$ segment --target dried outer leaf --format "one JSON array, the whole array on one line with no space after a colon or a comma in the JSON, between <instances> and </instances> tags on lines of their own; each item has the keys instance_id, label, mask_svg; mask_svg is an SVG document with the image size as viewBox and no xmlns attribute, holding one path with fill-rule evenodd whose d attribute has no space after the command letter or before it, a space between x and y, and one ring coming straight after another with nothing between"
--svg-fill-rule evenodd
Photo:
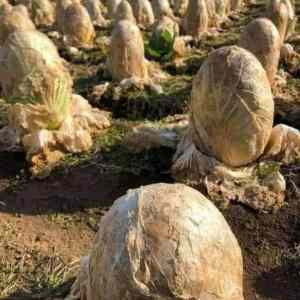
<instances>
[{"instance_id":1,"label":"dried outer leaf","mask_svg":"<svg viewBox=\"0 0 300 300\"><path fill-rule=\"evenodd\" d=\"M201 37L203 33L204 33L208 31L209 21L209 17L206 2L206 0L190 0L188 6L186 15L183 22L184 26L185 33L197 39Z\"/></svg>"},{"instance_id":2,"label":"dried outer leaf","mask_svg":"<svg viewBox=\"0 0 300 300\"><path fill-rule=\"evenodd\" d=\"M271 136L267 146L264 153L264 158L270 158L274 160L282 162L286 164L290 164L295 162L300 161L300 132L296 129L282 124L278 124L273 128Z\"/></svg>"},{"instance_id":3,"label":"dried outer leaf","mask_svg":"<svg viewBox=\"0 0 300 300\"><path fill-rule=\"evenodd\" d=\"M180 139L182 132L185 132L188 125L188 121L185 116L177 115L179 116L172 117L170 121L165 124L159 126L155 126L155 124L150 123L142 124L134 127L132 131L127 134L124 140L124 143L130 152L136 153L140 153L147 150L164 147L176 149L178 143Z\"/></svg>"},{"instance_id":4,"label":"dried outer leaf","mask_svg":"<svg viewBox=\"0 0 300 300\"><path fill-rule=\"evenodd\" d=\"M290 62L295 57L298 55L295 50L293 46L292 45L288 43L284 43L281 48L280 53L280 59L286 63Z\"/></svg>"},{"instance_id":5,"label":"dried outer leaf","mask_svg":"<svg viewBox=\"0 0 300 300\"><path fill-rule=\"evenodd\" d=\"M211 199L223 206L227 206L231 202L240 202L256 210L263 212L275 211L284 205L286 182L279 170L279 164L275 162L263 160L259 162L256 162L244 167L230 167L210 156L205 154L198 150L192 140L195 133L190 128L183 137L177 148L176 154L173 159L172 173L177 182L182 182L201 190L208 194Z\"/></svg>"},{"instance_id":6,"label":"dried outer leaf","mask_svg":"<svg viewBox=\"0 0 300 300\"><path fill-rule=\"evenodd\" d=\"M78 124L84 129L89 131L92 135L109 127L110 126L110 122L108 114L96 108L93 108L86 99L79 95L73 94L72 99L71 111L70 113L74 121Z\"/></svg>"},{"instance_id":7,"label":"dried outer leaf","mask_svg":"<svg viewBox=\"0 0 300 300\"><path fill-rule=\"evenodd\" d=\"M83 152L89 150L92 145L92 137L111 125L107 114L91 107L87 100L78 95L74 95L69 99L70 105L69 112L58 126L54 127L49 127L49 120L55 116L55 111L57 104L49 102L44 104L26 104L18 103L10 106L8 114L9 118L8 125L0 130L0 149L4 151L14 151L22 149L25 150L27 159L31 165L31 171L34 176L47 176L52 169L65 154L69 152L74 153ZM52 104L54 104L53 111L49 111Z\"/></svg>"},{"instance_id":8,"label":"dried outer leaf","mask_svg":"<svg viewBox=\"0 0 300 300\"><path fill-rule=\"evenodd\" d=\"M58 77L53 80L54 76L52 76L53 85L49 85L45 87L44 97L37 103L33 104L29 103L25 105L22 103L17 103L10 108L9 115L9 123L13 128L18 128L22 131L28 132L43 129L54 130L60 127L64 120L70 115L71 88L68 81Z\"/></svg>"},{"instance_id":9,"label":"dried outer leaf","mask_svg":"<svg viewBox=\"0 0 300 300\"><path fill-rule=\"evenodd\" d=\"M246 50L235 46L221 48L211 53L200 69L193 82L191 105L191 118L190 125L194 130L193 141L200 151L219 160L228 166L239 167L255 161L263 152L271 134L273 122L274 108L273 98L269 82L265 71L255 56Z\"/></svg>"},{"instance_id":10,"label":"dried outer leaf","mask_svg":"<svg viewBox=\"0 0 300 300\"><path fill-rule=\"evenodd\" d=\"M278 31L274 24L268 19L264 18L258 18L249 23L245 28L243 32L240 37L238 45L254 54L260 62L264 68L267 74L270 84L273 85L275 77L277 73L279 63L281 46L281 39Z\"/></svg>"},{"instance_id":11,"label":"dried outer leaf","mask_svg":"<svg viewBox=\"0 0 300 300\"><path fill-rule=\"evenodd\" d=\"M180 63L181 59L185 56L188 50L187 51L186 43L183 37L175 37L174 43L173 46L173 61L176 62Z\"/></svg>"},{"instance_id":12,"label":"dried outer leaf","mask_svg":"<svg viewBox=\"0 0 300 300\"><path fill-rule=\"evenodd\" d=\"M25 6L21 5L16 5L18 6L15 6L10 9L6 9L2 11L0 22L1 22L0 31L0 42L2 46L10 34L18 30L35 30L35 26L32 22L30 18L27 10Z\"/></svg>"},{"instance_id":13,"label":"dried outer leaf","mask_svg":"<svg viewBox=\"0 0 300 300\"><path fill-rule=\"evenodd\" d=\"M237 241L230 228L222 215L210 201L197 191L181 184L155 184L129 191L122 197L115 201L113 206L101 220L95 242L91 251L89 258L84 258L81 272L71 294L67 299L106 300L129 300L152 299L170 300L203 299L228 300L243 300L243 264L241 251Z\"/></svg>"},{"instance_id":14,"label":"dried outer leaf","mask_svg":"<svg viewBox=\"0 0 300 300\"><path fill-rule=\"evenodd\" d=\"M22 137L22 145L27 152L27 158L31 158L33 154L41 153L41 149L48 149L55 145L55 143L54 132L44 129L41 130L36 130L26 134Z\"/></svg>"},{"instance_id":15,"label":"dried outer leaf","mask_svg":"<svg viewBox=\"0 0 300 300\"><path fill-rule=\"evenodd\" d=\"M32 177L36 178L43 179L49 176L54 168L59 165L59 163L64 157L64 153L61 152L57 150L52 151L47 148L44 148L46 149L42 152L27 158L30 164L31 165L30 170Z\"/></svg>"},{"instance_id":16,"label":"dried outer leaf","mask_svg":"<svg viewBox=\"0 0 300 300\"><path fill-rule=\"evenodd\" d=\"M108 69L112 76L113 80L120 81L134 77L138 79L147 80L148 76L147 67L146 62L144 56L144 42L140 31L138 27L133 23L127 20L124 20L117 23L112 33L109 55L108 56Z\"/></svg>"}]
</instances>

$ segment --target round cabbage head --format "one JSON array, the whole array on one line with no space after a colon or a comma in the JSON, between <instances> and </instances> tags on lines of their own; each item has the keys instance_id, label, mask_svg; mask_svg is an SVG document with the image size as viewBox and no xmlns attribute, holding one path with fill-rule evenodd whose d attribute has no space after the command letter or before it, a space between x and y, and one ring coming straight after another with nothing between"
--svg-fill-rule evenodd
<instances>
[{"instance_id":1,"label":"round cabbage head","mask_svg":"<svg viewBox=\"0 0 300 300\"><path fill-rule=\"evenodd\" d=\"M58 31L63 32L64 32L65 18L66 9L72 4L72 0L57 0L56 3L55 13L56 17L56 27Z\"/></svg>"},{"instance_id":2,"label":"round cabbage head","mask_svg":"<svg viewBox=\"0 0 300 300\"><path fill-rule=\"evenodd\" d=\"M215 0L205 0L207 9L208 17L208 23L210 27L213 27L217 25L217 18L216 5Z\"/></svg>"},{"instance_id":3,"label":"round cabbage head","mask_svg":"<svg viewBox=\"0 0 300 300\"><path fill-rule=\"evenodd\" d=\"M153 24L155 19L154 20L154 15L153 10L151 4L149 0L136 0L132 2L132 4L133 12L138 25L143 26L141 27L147 28Z\"/></svg>"},{"instance_id":4,"label":"round cabbage head","mask_svg":"<svg viewBox=\"0 0 300 300\"><path fill-rule=\"evenodd\" d=\"M242 290L243 282L243 265L241 251L237 241L230 228L222 215L210 201L197 191L181 184L156 184L129 191L126 195L117 200L107 214L102 218L96 240L91 252L88 271L88 296L81 299L121 300L159 299L164 300L204 299L225 300L243 300Z\"/></svg>"},{"instance_id":5,"label":"round cabbage head","mask_svg":"<svg viewBox=\"0 0 300 300\"><path fill-rule=\"evenodd\" d=\"M119 4L120 4L122 0L108 0L107 2L108 14L110 18L114 18Z\"/></svg>"},{"instance_id":6,"label":"round cabbage head","mask_svg":"<svg viewBox=\"0 0 300 300\"><path fill-rule=\"evenodd\" d=\"M9 0L0 0L0 16L3 12L4 13L12 9L12 5L7 1Z\"/></svg>"},{"instance_id":7,"label":"round cabbage head","mask_svg":"<svg viewBox=\"0 0 300 300\"><path fill-rule=\"evenodd\" d=\"M174 3L174 11L177 15L182 16L184 16L186 13L189 2L188 0L175 0Z\"/></svg>"},{"instance_id":8,"label":"round cabbage head","mask_svg":"<svg viewBox=\"0 0 300 300\"><path fill-rule=\"evenodd\" d=\"M267 5L266 12L266 16L274 23L277 28L281 38L281 43L283 44L287 37L289 29L291 29L291 23L293 22L291 9L292 7L290 6L288 0L287 2L280 0L271 0Z\"/></svg>"},{"instance_id":9,"label":"round cabbage head","mask_svg":"<svg viewBox=\"0 0 300 300\"><path fill-rule=\"evenodd\" d=\"M100 2L97 0L83 0L83 4L86 8L89 14L92 21L95 22L100 25L105 23L105 20L102 14L101 9Z\"/></svg>"},{"instance_id":10,"label":"round cabbage head","mask_svg":"<svg viewBox=\"0 0 300 300\"><path fill-rule=\"evenodd\" d=\"M228 0L229 2L229 4L228 4L230 8L230 10L234 11L240 9L243 3L243 0Z\"/></svg>"},{"instance_id":11,"label":"round cabbage head","mask_svg":"<svg viewBox=\"0 0 300 300\"><path fill-rule=\"evenodd\" d=\"M29 16L28 12L25 6L21 5L17 5L17 6L12 7L9 9L4 9L2 12L0 20L0 42L2 46L10 34L18 30L35 30L35 26L31 20Z\"/></svg>"},{"instance_id":12,"label":"round cabbage head","mask_svg":"<svg viewBox=\"0 0 300 300\"><path fill-rule=\"evenodd\" d=\"M70 75L64 66L63 62L59 55L55 46L49 38L44 34L37 31L17 31L10 35L3 46L0 51L0 81L2 88L7 100L13 104L18 103L42 106L45 112L41 117L40 123L42 128L57 128L65 118L69 112L69 108L72 92L72 80Z\"/></svg>"},{"instance_id":13,"label":"round cabbage head","mask_svg":"<svg viewBox=\"0 0 300 300\"><path fill-rule=\"evenodd\" d=\"M144 57L144 42L140 31L138 27L132 21L124 20L117 23L112 33L111 43L108 58L108 68L112 76L113 80L117 81L121 81L124 79L128 79L133 77L141 79L147 78L147 68L146 61Z\"/></svg>"},{"instance_id":14,"label":"round cabbage head","mask_svg":"<svg viewBox=\"0 0 300 300\"><path fill-rule=\"evenodd\" d=\"M34 22L36 26L52 26L55 21L55 8L53 4L50 0L19 0L18 3L22 4L27 7L32 19Z\"/></svg>"},{"instance_id":15,"label":"round cabbage head","mask_svg":"<svg viewBox=\"0 0 300 300\"><path fill-rule=\"evenodd\" d=\"M116 22L123 21L121 20L126 20L132 22L132 23L136 23L136 18L135 20L134 14L132 8L130 4L127 0L122 0L118 6L116 11L115 18Z\"/></svg>"},{"instance_id":16,"label":"round cabbage head","mask_svg":"<svg viewBox=\"0 0 300 300\"><path fill-rule=\"evenodd\" d=\"M94 28L92 21L88 12L86 8L77 0L73 1L73 3L66 8L63 15L64 18L63 23L63 33L65 36L68 44L75 47L87 47L92 45L96 34Z\"/></svg>"},{"instance_id":17,"label":"round cabbage head","mask_svg":"<svg viewBox=\"0 0 300 300\"><path fill-rule=\"evenodd\" d=\"M246 165L256 160L263 152L269 139L273 125L274 105L270 84L266 73L261 64L253 54L246 50L235 46L231 46L218 49L210 54L194 79L192 91L191 110L191 127L193 131L193 142L200 151L215 158L229 166L236 167Z\"/></svg>"},{"instance_id":18,"label":"round cabbage head","mask_svg":"<svg viewBox=\"0 0 300 300\"><path fill-rule=\"evenodd\" d=\"M206 2L206 0L190 0L188 6L186 15L183 22L184 26L184 29L186 33L194 38L200 38L203 33L207 32L208 28L209 21L209 17Z\"/></svg>"},{"instance_id":19,"label":"round cabbage head","mask_svg":"<svg viewBox=\"0 0 300 300\"><path fill-rule=\"evenodd\" d=\"M158 19L162 16L167 16L172 17L173 15L173 13L172 9L168 0L156 0L152 1L152 4L155 17Z\"/></svg>"},{"instance_id":20,"label":"round cabbage head","mask_svg":"<svg viewBox=\"0 0 300 300\"><path fill-rule=\"evenodd\" d=\"M248 24L241 35L239 42L239 46L249 51L255 55L265 69L271 85L273 85L274 80L277 73L280 56L281 42L281 38L277 29L275 25L269 19L263 18L257 18Z\"/></svg>"}]
</instances>

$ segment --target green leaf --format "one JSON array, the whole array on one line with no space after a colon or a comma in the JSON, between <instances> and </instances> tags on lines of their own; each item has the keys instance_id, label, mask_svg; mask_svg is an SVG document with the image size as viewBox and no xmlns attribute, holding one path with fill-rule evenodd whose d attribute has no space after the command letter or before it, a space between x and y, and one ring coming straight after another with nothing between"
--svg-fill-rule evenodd
<instances>
[{"instance_id":1,"label":"green leaf","mask_svg":"<svg viewBox=\"0 0 300 300\"><path fill-rule=\"evenodd\" d=\"M149 42L145 43L145 45L146 55L150 57L151 58L163 60L165 61L171 59L173 52L174 41L175 37L172 36L171 32L167 31L169 30L165 30L158 34L154 34L151 38Z\"/></svg>"},{"instance_id":2,"label":"green leaf","mask_svg":"<svg viewBox=\"0 0 300 300\"><path fill-rule=\"evenodd\" d=\"M154 58L159 58L161 57L161 53L158 51L154 49L149 46L145 48L146 55L151 57Z\"/></svg>"},{"instance_id":3,"label":"green leaf","mask_svg":"<svg viewBox=\"0 0 300 300\"><path fill-rule=\"evenodd\" d=\"M166 30L162 32L161 36L165 43L168 44L173 44L173 37L171 33L167 30Z\"/></svg>"}]
</instances>

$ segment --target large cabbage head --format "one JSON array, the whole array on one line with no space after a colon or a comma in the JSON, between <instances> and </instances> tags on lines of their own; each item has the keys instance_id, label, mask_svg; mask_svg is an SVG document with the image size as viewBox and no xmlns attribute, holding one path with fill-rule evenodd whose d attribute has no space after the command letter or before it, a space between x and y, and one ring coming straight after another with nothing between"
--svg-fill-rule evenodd
<instances>
[{"instance_id":1,"label":"large cabbage head","mask_svg":"<svg viewBox=\"0 0 300 300\"><path fill-rule=\"evenodd\" d=\"M230 8L230 10L234 11L240 9L243 3L243 0L228 0L229 3L228 4Z\"/></svg>"},{"instance_id":2,"label":"large cabbage head","mask_svg":"<svg viewBox=\"0 0 300 300\"><path fill-rule=\"evenodd\" d=\"M287 7L289 19L286 35L286 38L288 38L294 33L297 21L297 19L295 11L295 4L290 0L282 0L283 2Z\"/></svg>"},{"instance_id":3,"label":"large cabbage head","mask_svg":"<svg viewBox=\"0 0 300 300\"><path fill-rule=\"evenodd\" d=\"M239 46L246 49L255 55L261 63L265 70L269 79L271 86L273 83L277 72L280 56L281 42L281 38L279 33L275 25L269 19L265 18L257 18L248 24L245 28L243 32L240 37Z\"/></svg>"},{"instance_id":4,"label":"large cabbage head","mask_svg":"<svg viewBox=\"0 0 300 300\"><path fill-rule=\"evenodd\" d=\"M97 0L83 0L83 4L86 8L89 14L92 21L98 23L96 24L100 25L105 23L105 20L102 14L101 9L100 2Z\"/></svg>"},{"instance_id":5,"label":"large cabbage head","mask_svg":"<svg viewBox=\"0 0 300 300\"><path fill-rule=\"evenodd\" d=\"M0 0L0 15L4 12L9 11L12 7L12 5L7 1L9 0Z\"/></svg>"},{"instance_id":6,"label":"large cabbage head","mask_svg":"<svg viewBox=\"0 0 300 300\"><path fill-rule=\"evenodd\" d=\"M120 4L122 0L108 0L107 2L108 14L110 18L114 18L119 4Z\"/></svg>"},{"instance_id":7,"label":"large cabbage head","mask_svg":"<svg viewBox=\"0 0 300 300\"><path fill-rule=\"evenodd\" d=\"M177 15L182 16L184 16L187 10L187 9L189 2L188 0L175 0L174 3L174 11Z\"/></svg>"},{"instance_id":8,"label":"large cabbage head","mask_svg":"<svg viewBox=\"0 0 300 300\"><path fill-rule=\"evenodd\" d=\"M291 33L293 33L296 20L295 15L294 8L290 1L288 0L270 0L267 5L266 10L266 16L271 19L271 20L276 26L280 34L282 44L286 40Z\"/></svg>"},{"instance_id":9,"label":"large cabbage head","mask_svg":"<svg viewBox=\"0 0 300 300\"><path fill-rule=\"evenodd\" d=\"M193 82L191 106L191 125L194 131L193 138L195 145L203 152L230 166L236 167L248 164L256 160L263 152L269 139L273 125L274 105L270 84L265 71L255 56L246 50L235 46L220 48L211 53L200 69Z\"/></svg>"},{"instance_id":10,"label":"large cabbage head","mask_svg":"<svg viewBox=\"0 0 300 300\"><path fill-rule=\"evenodd\" d=\"M155 0L153 1L152 2L153 10L154 14L157 19L161 17L162 16L167 16L171 17L173 16L173 12L172 9L168 0Z\"/></svg>"},{"instance_id":11,"label":"large cabbage head","mask_svg":"<svg viewBox=\"0 0 300 300\"><path fill-rule=\"evenodd\" d=\"M224 19L229 12L229 0L215 0L215 4L216 12L217 15L221 20Z\"/></svg>"},{"instance_id":12,"label":"large cabbage head","mask_svg":"<svg viewBox=\"0 0 300 300\"><path fill-rule=\"evenodd\" d=\"M130 4L127 0L122 0L118 6L115 15L115 21L118 22L124 20L131 21L129 22L136 23L136 18L135 20L134 14L132 8Z\"/></svg>"},{"instance_id":13,"label":"large cabbage head","mask_svg":"<svg viewBox=\"0 0 300 300\"><path fill-rule=\"evenodd\" d=\"M21 5L16 5L18 6L15 6L10 9L4 9L2 12L0 19L0 42L1 46L5 42L9 35L17 30L35 30L35 26L31 20L29 16L28 12L25 6Z\"/></svg>"},{"instance_id":14,"label":"large cabbage head","mask_svg":"<svg viewBox=\"0 0 300 300\"><path fill-rule=\"evenodd\" d=\"M206 2L206 0L190 0L188 6L186 15L183 22L184 26L184 29L186 33L194 38L200 38L202 34L208 30L209 21L209 17Z\"/></svg>"},{"instance_id":15,"label":"large cabbage head","mask_svg":"<svg viewBox=\"0 0 300 300\"><path fill-rule=\"evenodd\" d=\"M129 20L124 20L117 23L112 33L110 48L108 58L108 68L112 76L113 80L120 81L124 79L128 79L133 77L141 79L146 79L148 75L146 62L144 56L144 43L141 32L137 26Z\"/></svg>"},{"instance_id":16,"label":"large cabbage head","mask_svg":"<svg viewBox=\"0 0 300 300\"><path fill-rule=\"evenodd\" d=\"M208 22L210 27L213 27L217 25L217 18L218 20L216 9L216 5L215 0L205 0L207 8L208 18L209 19Z\"/></svg>"},{"instance_id":17,"label":"large cabbage head","mask_svg":"<svg viewBox=\"0 0 300 300\"><path fill-rule=\"evenodd\" d=\"M56 3L56 9L55 13L56 17L56 24L57 30L61 31L59 32L64 32L65 18L65 14L68 7L72 4L72 0L57 0Z\"/></svg>"},{"instance_id":18,"label":"large cabbage head","mask_svg":"<svg viewBox=\"0 0 300 300\"><path fill-rule=\"evenodd\" d=\"M142 26L146 28L150 26L154 23L154 15L153 10L151 4L149 0L136 0L132 2L132 4L133 12L138 25Z\"/></svg>"},{"instance_id":19,"label":"large cabbage head","mask_svg":"<svg viewBox=\"0 0 300 300\"><path fill-rule=\"evenodd\" d=\"M27 7L32 19L34 22L36 26L48 26L53 25L53 24L55 20L55 9L53 3L49 0L19 0L18 3L22 4Z\"/></svg>"},{"instance_id":20,"label":"large cabbage head","mask_svg":"<svg viewBox=\"0 0 300 300\"><path fill-rule=\"evenodd\" d=\"M164 16L159 19L154 26L154 29L151 37L149 43L146 48L146 54L154 58L160 59L165 58L169 58L173 55L173 51L175 39L179 34L179 26L175 21L168 17Z\"/></svg>"},{"instance_id":21,"label":"large cabbage head","mask_svg":"<svg viewBox=\"0 0 300 300\"><path fill-rule=\"evenodd\" d=\"M0 80L2 88L7 100L12 103L18 103L41 106L45 117L41 117L41 128L54 128L59 126L69 112L69 105L71 100L72 90L72 80L70 74L65 68L62 60L59 55L55 46L47 36L37 31L17 31L9 36L0 52Z\"/></svg>"},{"instance_id":22,"label":"large cabbage head","mask_svg":"<svg viewBox=\"0 0 300 300\"><path fill-rule=\"evenodd\" d=\"M243 265L241 251L237 241L230 228L222 215L214 205L199 192L181 184L154 184L130 191L124 196L117 200L107 214L102 218L94 245L92 249L86 279L87 296L83 293L81 299L94 300L139 300L143 299L178 300L194 299L229 300L243 300Z\"/></svg>"},{"instance_id":23,"label":"large cabbage head","mask_svg":"<svg viewBox=\"0 0 300 300\"><path fill-rule=\"evenodd\" d=\"M94 28L92 21L88 12L86 8L77 0L73 0L72 4L67 6L63 15L64 16L63 32L69 45L77 47L88 47L92 45L96 34Z\"/></svg>"}]
</instances>

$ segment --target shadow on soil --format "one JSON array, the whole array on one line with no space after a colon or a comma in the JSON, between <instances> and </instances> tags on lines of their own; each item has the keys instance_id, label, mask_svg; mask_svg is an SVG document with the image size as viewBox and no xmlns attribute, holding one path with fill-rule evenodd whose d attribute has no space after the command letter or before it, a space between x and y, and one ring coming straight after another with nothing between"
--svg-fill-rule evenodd
<instances>
[{"instance_id":1,"label":"shadow on soil","mask_svg":"<svg viewBox=\"0 0 300 300\"><path fill-rule=\"evenodd\" d=\"M270 271L262 273L257 279L256 284L255 282L255 287L258 293L269 299L280 300L299 300L300 291L299 278L300 274L293 270L293 266L287 263L279 267L270 270Z\"/></svg>"},{"instance_id":2,"label":"shadow on soil","mask_svg":"<svg viewBox=\"0 0 300 300\"><path fill-rule=\"evenodd\" d=\"M49 291L48 289L45 293L34 294L24 293L24 291L17 291L15 292L11 295L7 297L3 298L0 299L3 300L63 300L68 294L75 279L76 278L74 278L67 281L61 285L56 288Z\"/></svg>"},{"instance_id":3,"label":"shadow on soil","mask_svg":"<svg viewBox=\"0 0 300 300\"><path fill-rule=\"evenodd\" d=\"M127 192L128 189L137 188L141 186L157 182L173 182L167 172L169 162L164 161L162 157L155 161L150 161L154 166L153 170L148 170L146 165L143 171L143 166L139 166L139 173L134 173L108 163L103 163L101 159L85 164L80 164L72 167L64 168L52 174L44 180L33 179L29 180L16 179L16 174L20 174L26 165L24 156L10 154L0 153L0 166L4 165L0 169L0 212L15 214L38 215L44 214L61 213L69 214L92 208L106 208L112 205L113 201ZM144 163L138 161L139 157L130 157L134 164ZM156 171L157 167L161 170Z\"/></svg>"}]
</instances>

